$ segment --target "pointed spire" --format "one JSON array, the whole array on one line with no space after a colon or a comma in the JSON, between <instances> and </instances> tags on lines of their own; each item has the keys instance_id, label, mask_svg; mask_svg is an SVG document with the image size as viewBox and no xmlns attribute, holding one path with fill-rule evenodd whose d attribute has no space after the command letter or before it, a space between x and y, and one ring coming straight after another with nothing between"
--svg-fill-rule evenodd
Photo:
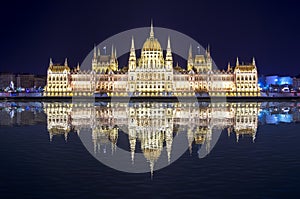
<instances>
[{"instance_id":1,"label":"pointed spire","mask_svg":"<svg viewBox=\"0 0 300 199\"><path fill-rule=\"evenodd\" d=\"M96 44L94 44L94 55L93 53L94 57L95 59L97 54Z\"/></svg>"},{"instance_id":2,"label":"pointed spire","mask_svg":"<svg viewBox=\"0 0 300 199\"><path fill-rule=\"evenodd\" d=\"M131 61L131 65L130 63L131 66L136 65L134 64L136 59L135 48L134 42L134 38L132 35L131 45L130 54L129 61Z\"/></svg>"},{"instance_id":3,"label":"pointed spire","mask_svg":"<svg viewBox=\"0 0 300 199\"><path fill-rule=\"evenodd\" d=\"M209 43L206 51L206 54L209 58L210 56L210 46Z\"/></svg>"},{"instance_id":4,"label":"pointed spire","mask_svg":"<svg viewBox=\"0 0 300 199\"><path fill-rule=\"evenodd\" d=\"M114 51L114 55L116 59L117 57L117 52L115 47Z\"/></svg>"},{"instance_id":5,"label":"pointed spire","mask_svg":"<svg viewBox=\"0 0 300 199\"><path fill-rule=\"evenodd\" d=\"M65 59L64 66L68 66L68 62L66 57Z\"/></svg>"},{"instance_id":6,"label":"pointed spire","mask_svg":"<svg viewBox=\"0 0 300 199\"><path fill-rule=\"evenodd\" d=\"M188 59L192 59L192 45L190 44L189 52Z\"/></svg>"},{"instance_id":7,"label":"pointed spire","mask_svg":"<svg viewBox=\"0 0 300 199\"><path fill-rule=\"evenodd\" d=\"M131 49L135 50L134 39L133 35L132 37L131 44Z\"/></svg>"},{"instance_id":8,"label":"pointed spire","mask_svg":"<svg viewBox=\"0 0 300 199\"><path fill-rule=\"evenodd\" d=\"M50 58L49 65L49 67L53 66L52 58Z\"/></svg>"},{"instance_id":9,"label":"pointed spire","mask_svg":"<svg viewBox=\"0 0 300 199\"><path fill-rule=\"evenodd\" d=\"M169 35L168 38L167 49L170 49L171 50L170 37Z\"/></svg>"},{"instance_id":10,"label":"pointed spire","mask_svg":"<svg viewBox=\"0 0 300 199\"><path fill-rule=\"evenodd\" d=\"M231 65L229 61L228 64L227 71L231 71Z\"/></svg>"},{"instance_id":11,"label":"pointed spire","mask_svg":"<svg viewBox=\"0 0 300 199\"><path fill-rule=\"evenodd\" d=\"M256 66L255 58L253 56L252 65L255 66Z\"/></svg>"},{"instance_id":12,"label":"pointed spire","mask_svg":"<svg viewBox=\"0 0 300 199\"><path fill-rule=\"evenodd\" d=\"M99 47L98 46L98 51L97 56L100 56L100 52L101 52Z\"/></svg>"},{"instance_id":13,"label":"pointed spire","mask_svg":"<svg viewBox=\"0 0 300 199\"><path fill-rule=\"evenodd\" d=\"M114 46L112 44L111 53L111 58L115 57L114 56Z\"/></svg>"},{"instance_id":14,"label":"pointed spire","mask_svg":"<svg viewBox=\"0 0 300 199\"><path fill-rule=\"evenodd\" d=\"M76 70L79 71L80 71L80 67L79 62L78 62Z\"/></svg>"},{"instance_id":15,"label":"pointed spire","mask_svg":"<svg viewBox=\"0 0 300 199\"><path fill-rule=\"evenodd\" d=\"M236 62L236 66L239 66L239 58L237 56Z\"/></svg>"},{"instance_id":16,"label":"pointed spire","mask_svg":"<svg viewBox=\"0 0 300 199\"><path fill-rule=\"evenodd\" d=\"M154 38L153 24L153 22L151 18L151 22L150 33L150 38Z\"/></svg>"},{"instance_id":17,"label":"pointed spire","mask_svg":"<svg viewBox=\"0 0 300 199\"><path fill-rule=\"evenodd\" d=\"M170 36L168 36L167 47L166 52L167 50L166 55L167 57L171 58L172 57L171 48Z\"/></svg>"}]
</instances>

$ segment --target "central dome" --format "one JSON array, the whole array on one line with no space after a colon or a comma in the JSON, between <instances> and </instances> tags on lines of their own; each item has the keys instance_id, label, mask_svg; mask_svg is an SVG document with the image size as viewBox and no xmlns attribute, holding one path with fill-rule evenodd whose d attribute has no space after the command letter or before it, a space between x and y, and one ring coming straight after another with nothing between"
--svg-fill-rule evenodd
<instances>
[{"instance_id":1,"label":"central dome","mask_svg":"<svg viewBox=\"0 0 300 199\"><path fill-rule=\"evenodd\" d=\"M163 50L161 48L161 46L159 42L156 38L153 37L151 38L152 37L148 38L147 39L144 44L143 47L143 51L159 51Z\"/></svg>"},{"instance_id":2,"label":"central dome","mask_svg":"<svg viewBox=\"0 0 300 199\"><path fill-rule=\"evenodd\" d=\"M148 37L144 44L142 50L145 51L162 51L162 50L161 46L159 42L154 36L153 25L151 21L151 26L150 35L149 39Z\"/></svg>"}]
</instances>

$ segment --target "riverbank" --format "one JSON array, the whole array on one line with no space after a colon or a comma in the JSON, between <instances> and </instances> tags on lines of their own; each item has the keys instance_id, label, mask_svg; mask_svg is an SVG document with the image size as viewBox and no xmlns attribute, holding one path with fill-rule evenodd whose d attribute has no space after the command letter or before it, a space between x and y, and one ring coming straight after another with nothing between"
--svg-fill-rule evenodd
<instances>
[{"instance_id":1,"label":"riverbank","mask_svg":"<svg viewBox=\"0 0 300 199\"><path fill-rule=\"evenodd\" d=\"M37 96L35 97L0 97L0 101L45 101L45 102L49 101L53 102L58 101L89 102L96 101L111 102L109 101L120 102L124 102L128 101L135 102L142 102L146 101L149 102L153 101L166 102L191 102L196 100L200 102L202 101L207 102L213 101L214 102L218 102L227 101L231 102L246 101L258 102L267 101L300 101L300 96L285 96L281 97L259 96L252 96L254 97L246 96L229 96L225 97L225 96L202 97L94 97L53 97Z\"/></svg>"}]
</instances>

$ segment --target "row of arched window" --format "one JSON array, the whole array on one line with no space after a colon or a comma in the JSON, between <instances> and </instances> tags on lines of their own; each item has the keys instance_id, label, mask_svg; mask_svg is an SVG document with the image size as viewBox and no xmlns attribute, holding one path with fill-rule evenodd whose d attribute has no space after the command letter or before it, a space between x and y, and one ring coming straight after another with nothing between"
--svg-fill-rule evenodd
<instances>
[{"instance_id":1,"label":"row of arched window","mask_svg":"<svg viewBox=\"0 0 300 199\"><path fill-rule=\"evenodd\" d=\"M67 81L67 77L63 76L65 77L61 76L50 76L48 79L48 81Z\"/></svg>"},{"instance_id":2,"label":"row of arched window","mask_svg":"<svg viewBox=\"0 0 300 199\"><path fill-rule=\"evenodd\" d=\"M237 81L256 81L256 77L254 76L248 76L250 77L246 76L237 76Z\"/></svg>"}]
</instances>

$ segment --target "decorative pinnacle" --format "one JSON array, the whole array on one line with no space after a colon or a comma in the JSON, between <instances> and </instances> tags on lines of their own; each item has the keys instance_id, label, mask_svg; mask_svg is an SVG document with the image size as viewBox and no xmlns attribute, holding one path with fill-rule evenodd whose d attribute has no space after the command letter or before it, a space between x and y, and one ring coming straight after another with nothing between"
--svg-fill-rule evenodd
<instances>
[{"instance_id":1,"label":"decorative pinnacle","mask_svg":"<svg viewBox=\"0 0 300 199\"><path fill-rule=\"evenodd\" d=\"M114 46L112 44L111 53L111 57L114 57Z\"/></svg>"},{"instance_id":2,"label":"decorative pinnacle","mask_svg":"<svg viewBox=\"0 0 300 199\"><path fill-rule=\"evenodd\" d=\"M53 66L52 58L50 58L49 66Z\"/></svg>"},{"instance_id":3,"label":"decorative pinnacle","mask_svg":"<svg viewBox=\"0 0 300 199\"><path fill-rule=\"evenodd\" d=\"M187 58L192 59L192 45L190 43L189 53L189 57Z\"/></svg>"},{"instance_id":4,"label":"decorative pinnacle","mask_svg":"<svg viewBox=\"0 0 300 199\"><path fill-rule=\"evenodd\" d=\"M134 42L134 37L132 35L131 48L131 49L135 49Z\"/></svg>"},{"instance_id":5,"label":"decorative pinnacle","mask_svg":"<svg viewBox=\"0 0 300 199\"><path fill-rule=\"evenodd\" d=\"M170 36L168 36L168 38L167 49L170 50L171 48L170 40Z\"/></svg>"}]
</instances>

